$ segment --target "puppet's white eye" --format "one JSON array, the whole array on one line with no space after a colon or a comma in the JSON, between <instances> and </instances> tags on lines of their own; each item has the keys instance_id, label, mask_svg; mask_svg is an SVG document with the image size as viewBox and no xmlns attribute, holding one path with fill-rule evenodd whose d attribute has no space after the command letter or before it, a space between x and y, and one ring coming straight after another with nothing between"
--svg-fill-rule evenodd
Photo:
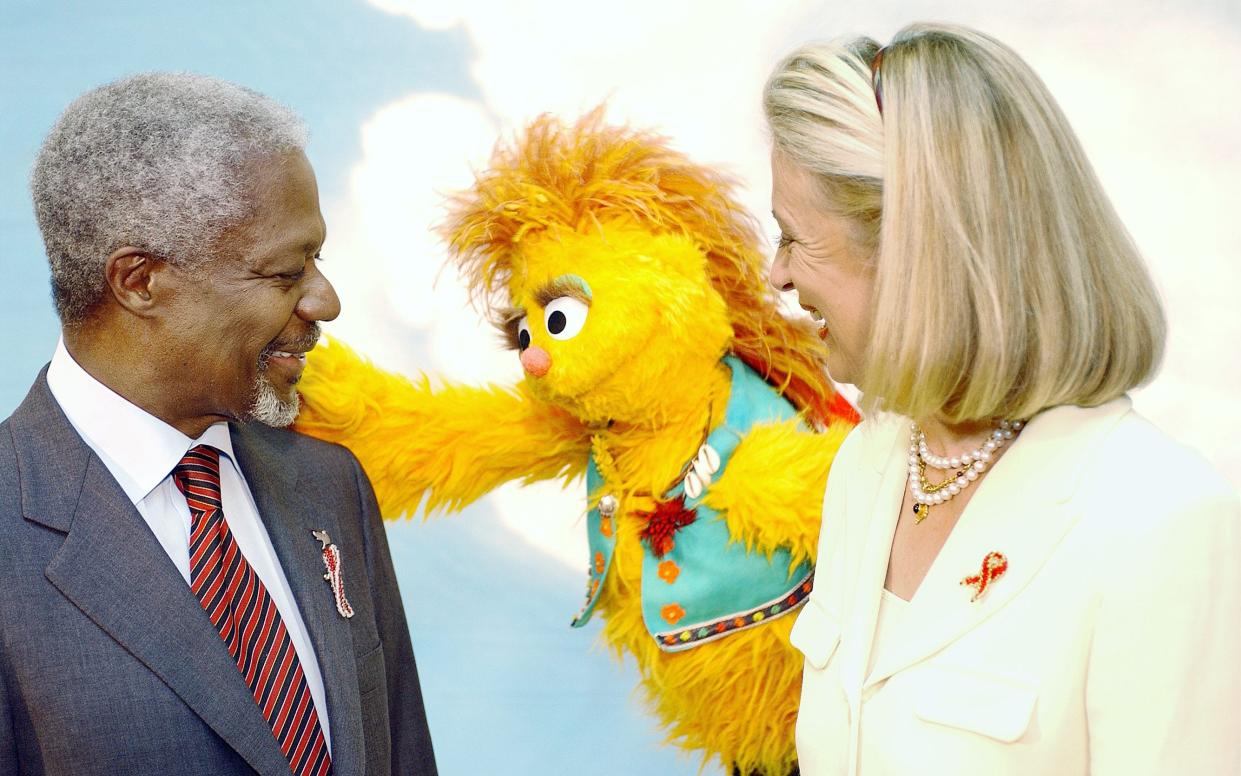
<instances>
[{"instance_id":1,"label":"puppet's white eye","mask_svg":"<svg viewBox=\"0 0 1241 776\"><path fill-rule=\"evenodd\" d=\"M544 311L545 322L548 333L557 340L567 340L572 338L580 332L586 320L589 310L589 305L574 296L561 296L549 302Z\"/></svg>"},{"instance_id":2,"label":"puppet's white eye","mask_svg":"<svg viewBox=\"0 0 1241 776\"><path fill-rule=\"evenodd\" d=\"M528 316L524 316L517 322L517 335L519 350L523 351L529 347L531 342L531 335L528 320Z\"/></svg>"}]
</instances>

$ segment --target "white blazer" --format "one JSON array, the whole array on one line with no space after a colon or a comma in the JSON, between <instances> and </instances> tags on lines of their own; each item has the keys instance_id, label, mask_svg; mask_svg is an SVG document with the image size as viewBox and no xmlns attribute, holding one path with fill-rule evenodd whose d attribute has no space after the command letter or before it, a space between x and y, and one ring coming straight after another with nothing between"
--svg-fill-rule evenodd
<instances>
[{"instance_id":1,"label":"white blazer","mask_svg":"<svg viewBox=\"0 0 1241 776\"><path fill-rule=\"evenodd\" d=\"M1241 504L1235 490L1195 453L1177 444L1134 412L1127 397L1096 408L1060 407L1035 416L980 484L941 552L871 667L872 644L893 535L907 479L908 420L892 417L868 420L851 433L833 462L825 502L816 587L792 629L792 643L805 654L804 680L796 744L802 776L902 774L1074 775L1241 774ZM961 579L977 573L990 552L1002 552L1009 567L975 603Z\"/></svg>"}]
</instances>

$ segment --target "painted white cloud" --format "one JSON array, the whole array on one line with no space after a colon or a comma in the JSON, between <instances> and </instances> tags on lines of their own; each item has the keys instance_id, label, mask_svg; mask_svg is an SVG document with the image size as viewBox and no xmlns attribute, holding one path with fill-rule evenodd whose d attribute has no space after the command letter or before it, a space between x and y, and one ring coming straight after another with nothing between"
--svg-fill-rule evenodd
<instances>
[{"instance_id":1,"label":"painted white cloud","mask_svg":"<svg viewBox=\"0 0 1241 776\"><path fill-rule=\"evenodd\" d=\"M925 3L926 7L844 6L808 0L731 2L639 0L621 5L572 2L509 3L498 0L371 0L372 5L432 29L462 28L475 52L470 67L481 101L419 93L384 108L363 127L364 157L353 172L349 201L335 203L331 219L334 249L355 264L337 279L347 311L333 330L388 366L410 372L424 369L455 380L513 382L521 375L513 355L499 350L493 332L469 306L452 270L441 271L446 252L426 226L438 219L442 192L469 185L471 165L483 165L493 142L544 111L572 117L606 100L611 120L658 128L695 159L727 168L747 185L741 198L767 224L769 173L759 105L760 89L770 67L789 47L810 39L864 31L884 39L915 15L975 25L1009 43L1041 73L1071 119L1118 209L1147 256L1166 296L1173 333L1166 368L1154 385L1138 394L1138 406L1163 427L1203 450L1241 486L1241 450L1232 442L1241 426L1241 410L1231 399L1241 381L1241 360L1230 356L1241 343L1241 316L1236 315L1230 297L1241 284L1240 240L1234 227L1241 166L1234 139L1241 135L1241 114L1221 109L1221 96L1240 92L1241 33L1211 16L1212 3L1170 11L1165 5L1098 4L1085 10L1068 0L1041 6L1037 20L981 2ZM577 569L585 552L581 527L582 487L502 487L491 499L506 523L542 552ZM1117 32L1116 15L1140 22Z\"/></svg>"},{"instance_id":2,"label":"painted white cloud","mask_svg":"<svg viewBox=\"0 0 1241 776\"><path fill-rule=\"evenodd\" d=\"M374 0L378 8L411 16L421 27L442 28L451 16L468 34L476 55L470 69L488 109L506 127L518 127L543 111L573 117L607 100L611 118L661 130L697 159L726 167L745 181L761 184L746 201L759 213L767 212L765 141L758 109L760 89L780 43L816 3L805 0L778 2L739 0L722 4L708 0L644 0L606 5L554 0L520 4L486 0L462 0L449 4L409 0Z\"/></svg>"},{"instance_id":3,"label":"painted white cloud","mask_svg":"<svg viewBox=\"0 0 1241 776\"><path fill-rule=\"evenodd\" d=\"M369 0L371 5L388 13L412 16L423 29L432 30L445 30L462 23L465 16L466 4L459 2L442 2L442 0Z\"/></svg>"},{"instance_id":4,"label":"painted white cloud","mask_svg":"<svg viewBox=\"0 0 1241 776\"><path fill-rule=\"evenodd\" d=\"M589 561L585 533L585 482L579 478L562 487L559 483L540 483L524 487L517 483L507 483L492 494L491 501L499 514L502 524L522 538L535 549L574 570L584 570Z\"/></svg>"},{"instance_id":5,"label":"painted white cloud","mask_svg":"<svg viewBox=\"0 0 1241 776\"><path fill-rule=\"evenodd\" d=\"M328 272L345 302L341 319L331 325L331 333L353 343L383 364L410 371L424 370L449 379L471 382L511 381L519 375L513 356L497 351L493 331L473 310L452 266L446 266L446 251L434 228L441 219L444 194L467 187L488 158L498 130L488 112L477 102L440 94L416 94L379 110L361 129L363 157L351 173L348 201L336 204L332 222L332 253L347 256L348 271Z\"/></svg>"}]
</instances>

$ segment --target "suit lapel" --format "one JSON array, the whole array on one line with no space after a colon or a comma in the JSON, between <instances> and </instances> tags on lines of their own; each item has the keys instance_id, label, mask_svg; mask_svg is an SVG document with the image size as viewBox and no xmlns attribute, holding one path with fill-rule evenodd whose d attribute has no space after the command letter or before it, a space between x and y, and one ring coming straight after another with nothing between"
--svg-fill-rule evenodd
<instances>
[{"instance_id":1,"label":"suit lapel","mask_svg":"<svg viewBox=\"0 0 1241 776\"><path fill-rule=\"evenodd\" d=\"M885 644L864 684L868 687L932 655L975 628L1016 597L1032 581L1079 517L1070 500L1085 455L1130 408L1127 398L1095 408L1063 407L1050 410L1032 420L1012 447L981 483L916 593L904 618ZM961 583L965 577L979 574L985 557L992 552L1003 553L1008 567L975 602L970 600L975 590ZM905 460L897 455L888 467L905 476ZM1068 436L1081 442L1069 450L1064 443ZM890 553L890 542L881 554L885 562Z\"/></svg>"},{"instance_id":2,"label":"suit lapel","mask_svg":"<svg viewBox=\"0 0 1241 776\"><path fill-rule=\"evenodd\" d=\"M288 765L253 698L219 636L173 564L103 463L78 436L52 397L42 374L24 403L11 418L21 482L24 517L66 534L63 544L44 571L48 579L87 616L155 674L260 774L287 776Z\"/></svg>"},{"instance_id":3,"label":"suit lapel","mask_svg":"<svg viewBox=\"0 0 1241 776\"><path fill-rule=\"evenodd\" d=\"M243 472L314 647L325 688L334 773L350 773L363 771L361 710L352 633L348 621L337 612L330 587L323 577L325 569L319 544L311 530L325 530L335 540L342 536L334 510L324 508L322 503L314 499L312 483L301 483L294 455L279 448L278 436L247 425L231 424L232 437L238 465Z\"/></svg>"}]
</instances>

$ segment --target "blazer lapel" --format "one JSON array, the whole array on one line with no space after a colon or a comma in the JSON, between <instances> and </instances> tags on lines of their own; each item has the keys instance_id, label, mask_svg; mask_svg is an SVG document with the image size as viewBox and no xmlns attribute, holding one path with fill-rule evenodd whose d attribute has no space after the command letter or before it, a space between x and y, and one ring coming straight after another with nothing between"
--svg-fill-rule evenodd
<instances>
[{"instance_id":1,"label":"blazer lapel","mask_svg":"<svg viewBox=\"0 0 1241 776\"><path fill-rule=\"evenodd\" d=\"M867 483L849 483L850 496L855 488L861 491L860 498L870 489L871 516L860 547L848 554L858 559L859 565L855 573L850 569L845 578L856 580L856 585L842 614L847 623L844 632L853 635L840 643L841 678L852 705L860 703L860 692L870 659L893 537L904 492L905 474L902 435L898 432L894 450L877 450L876 471ZM894 457L901 465L885 466Z\"/></svg>"},{"instance_id":2,"label":"blazer lapel","mask_svg":"<svg viewBox=\"0 0 1241 776\"><path fill-rule=\"evenodd\" d=\"M278 447L279 437L245 425L231 424L234 450L293 595L313 645L324 684L331 735L333 770L340 773L362 772L364 752L358 745L363 739L354 646L349 622L337 612L331 589L323 577L325 570L320 545L311 530L325 530L333 539L342 535L334 512L314 497L312 483L302 483L291 453Z\"/></svg>"},{"instance_id":3,"label":"blazer lapel","mask_svg":"<svg viewBox=\"0 0 1241 776\"><path fill-rule=\"evenodd\" d=\"M287 776L288 765L249 690L213 626L169 558L103 463L78 436L52 397L42 374L24 404L11 418L21 476L24 517L66 534L63 544L44 571L48 579L87 616L155 674L260 774Z\"/></svg>"},{"instance_id":4,"label":"blazer lapel","mask_svg":"<svg viewBox=\"0 0 1241 776\"><path fill-rule=\"evenodd\" d=\"M1031 420L1017 441L982 482L915 595L907 614L879 657L864 684L870 686L931 655L972 630L1013 599L1029 584L1079 517L1070 500L1084 456L1130 408L1127 398L1095 408L1063 407L1047 411ZM986 556L993 551L1005 555L1008 568L973 602L974 589L961 584L966 577L979 574ZM1070 437L1079 443L1066 450L1065 440ZM902 459L895 468L905 471Z\"/></svg>"}]
</instances>

